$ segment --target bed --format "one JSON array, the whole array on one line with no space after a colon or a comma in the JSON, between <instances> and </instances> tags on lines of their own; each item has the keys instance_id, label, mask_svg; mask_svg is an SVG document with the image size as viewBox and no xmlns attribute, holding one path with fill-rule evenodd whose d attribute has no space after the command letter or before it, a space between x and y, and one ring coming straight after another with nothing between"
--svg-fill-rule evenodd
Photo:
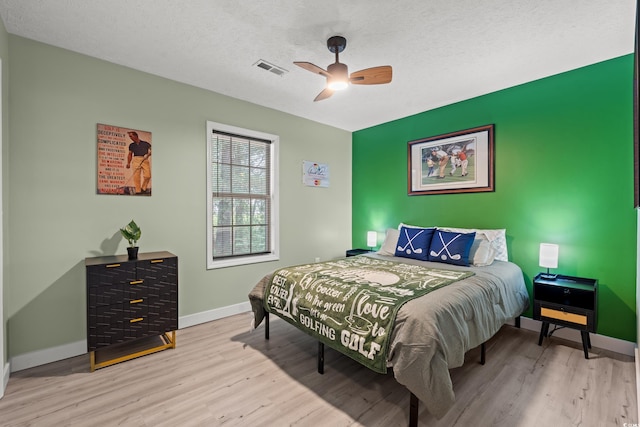
<instances>
[{"instance_id":1,"label":"bed","mask_svg":"<svg viewBox=\"0 0 640 427\"><path fill-rule=\"evenodd\" d=\"M396 269L412 270L427 269L435 271L437 276L444 270L457 274L464 273L462 278L438 287L425 295L416 297L405 302L396 310L395 322L389 329L385 365L393 370L394 377L412 393L410 416L416 424L418 398L430 412L439 419L451 408L456 401L448 369L463 366L466 351L482 345L502 327L512 319L519 319L520 314L527 309L529 302L522 271L516 264L495 258L495 247L506 243L489 240L490 234L476 234L473 245L479 246L478 241L485 241L494 255L488 264L485 256L476 266L471 262L466 266L398 256L384 250L385 246L400 249L405 246L402 240L388 233L381 251L355 257L361 265L392 263ZM268 327L268 314L273 313L295 325L294 321L265 300L265 295L273 284L278 271L266 276L257 283L249 295L256 328L266 318ZM348 265L349 258L328 263L324 268L339 268ZM316 334L310 334L337 350L344 353L340 346ZM437 254L431 246L424 249L429 253ZM353 310L346 308L344 314L353 316ZM468 257L473 260L473 251L469 250ZM406 230L401 223L399 233ZM292 295L280 295L291 300Z\"/></svg>"}]
</instances>

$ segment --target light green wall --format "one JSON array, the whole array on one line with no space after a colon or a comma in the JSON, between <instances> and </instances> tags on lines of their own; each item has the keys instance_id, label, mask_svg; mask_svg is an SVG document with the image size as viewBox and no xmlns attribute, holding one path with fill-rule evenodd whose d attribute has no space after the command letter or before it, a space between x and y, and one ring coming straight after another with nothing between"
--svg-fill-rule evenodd
<instances>
[{"instance_id":1,"label":"light green wall","mask_svg":"<svg viewBox=\"0 0 640 427\"><path fill-rule=\"evenodd\" d=\"M8 143L9 127L8 122L9 76L8 68L9 60L9 37L3 23L0 19L0 57L2 61L2 97L0 102L2 103L2 121L1 125L2 133L2 144L0 147L2 151L2 224L3 230L8 230L8 215L6 211L8 195ZM6 362L8 361L7 348L7 336L6 332L7 318L7 311L4 307L7 301L5 288L4 286L7 269L7 260L9 255L5 248L6 248L7 233L3 232L1 241L3 242L2 275L2 282L0 282L0 305L2 306L0 312L0 319L2 331L0 338L3 344L0 353L0 374L2 373Z\"/></svg>"},{"instance_id":2,"label":"light green wall","mask_svg":"<svg viewBox=\"0 0 640 427\"><path fill-rule=\"evenodd\" d=\"M10 255L6 280L9 356L14 356L85 339L85 257L126 252L118 229L133 218L142 227L141 251L169 250L179 256L179 315L186 316L247 301L248 290L265 274L279 266L342 256L351 242L351 133L231 98L11 35L9 41L11 56L9 179L8 193L10 221L7 231ZM280 135L280 261L208 271L206 267L205 121L210 120ZM96 123L103 123L151 131L154 147L152 198L96 195ZM330 164L330 188L303 187L301 175L303 159Z\"/></svg>"},{"instance_id":3,"label":"light green wall","mask_svg":"<svg viewBox=\"0 0 640 427\"><path fill-rule=\"evenodd\" d=\"M353 246L364 246L366 229L383 230L405 222L428 226L436 225L481 228L506 228L510 259L522 268L530 291L532 279L538 271L539 242L559 243L560 251L558 273L599 279L599 316L598 333L630 341L636 341L636 216L633 199L633 150L632 89L633 56L629 55L493 93L356 132L353 136ZM414 196L407 196L407 142L413 140L495 123L495 192L485 193Z\"/></svg>"}]
</instances>

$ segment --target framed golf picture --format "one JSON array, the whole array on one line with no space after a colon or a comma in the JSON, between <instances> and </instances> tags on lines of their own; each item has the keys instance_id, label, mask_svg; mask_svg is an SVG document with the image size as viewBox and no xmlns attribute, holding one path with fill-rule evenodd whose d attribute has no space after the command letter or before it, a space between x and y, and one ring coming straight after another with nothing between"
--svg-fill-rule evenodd
<instances>
[{"instance_id":1,"label":"framed golf picture","mask_svg":"<svg viewBox=\"0 0 640 427\"><path fill-rule=\"evenodd\" d=\"M494 124L469 129L425 138L408 142L408 195L444 194L455 193L488 192L494 191Z\"/></svg>"},{"instance_id":2,"label":"framed golf picture","mask_svg":"<svg viewBox=\"0 0 640 427\"><path fill-rule=\"evenodd\" d=\"M152 136L151 132L104 124L97 124L97 194L104 194L138 196L151 196L152 191L151 172L152 154L151 146Z\"/></svg>"}]
</instances>

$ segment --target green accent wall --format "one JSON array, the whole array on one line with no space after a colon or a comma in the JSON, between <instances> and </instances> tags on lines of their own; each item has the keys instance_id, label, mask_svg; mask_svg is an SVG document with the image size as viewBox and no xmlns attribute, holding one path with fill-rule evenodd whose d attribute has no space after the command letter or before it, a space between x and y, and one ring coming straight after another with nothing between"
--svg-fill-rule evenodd
<instances>
[{"instance_id":1,"label":"green accent wall","mask_svg":"<svg viewBox=\"0 0 640 427\"><path fill-rule=\"evenodd\" d=\"M521 267L530 293L532 280L540 269L538 262L539 242L550 242L560 244L558 273L599 279L598 334L635 342L636 336L636 213L633 206L633 120L632 87L633 55L628 55L475 98L355 132L352 147L352 241L353 247L366 247L366 230L378 230L381 243L386 228L394 228L401 222L427 226L450 226L476 228L506 228L510 260ZM407 141L480 126L495 123L495 191L483 193L407 196Z\"/></svg>"}]
</instances>

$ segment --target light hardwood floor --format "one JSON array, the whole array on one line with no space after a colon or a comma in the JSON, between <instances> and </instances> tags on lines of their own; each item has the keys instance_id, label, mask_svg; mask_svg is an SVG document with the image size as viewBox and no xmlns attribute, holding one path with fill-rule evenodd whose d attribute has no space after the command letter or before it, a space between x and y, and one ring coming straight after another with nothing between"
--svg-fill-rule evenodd
<instances>
[{"instance_id":1,"label":"light hardwood floor","mask_svg":"<svg viewBox=\"0 0 640 427\"><path fill-rule=\"evenodd\" d=\"M350 426L407 426L409 392L394 380L392 372L386 375L376 374L331 349L326 348L324 376L316 372L316 341L280 320L271 319L271 340L265 342L263 327L250 332L251 315L247 313L177 331L177 347L89 373L88 354L11 374L4 398L0 400L0 426ZM442 420L436 420L421 405L419 417L419 426L595 426L622 426L626 423L638 423L634 364L633 358L593 348L589 360L584 359L580 345L554 337L537 346L537 333L505 325L487 344L487 364L479 365L479 348L468 352L464 366L451 371L457 403Z\"/></svg>"}]
</instances>

